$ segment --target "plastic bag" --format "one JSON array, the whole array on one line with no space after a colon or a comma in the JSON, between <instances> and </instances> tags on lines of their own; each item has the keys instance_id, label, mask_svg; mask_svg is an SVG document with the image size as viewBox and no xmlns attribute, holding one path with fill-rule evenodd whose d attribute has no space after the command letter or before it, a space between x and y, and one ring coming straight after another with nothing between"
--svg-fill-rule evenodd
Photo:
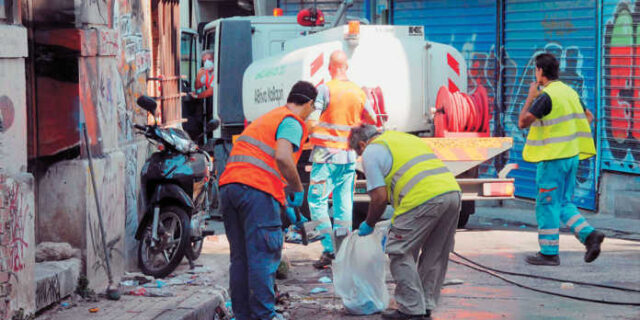
<instances>
[{"instance_id":1,"label":"plastic bag","mask_svg":"<svg viewBox=\"0 0 640 320\"><path fill-rule=\"evenodd\" d=\"M346 310L353 314L362 315L371 314L385 310L389 303L389 294L385 280L386 257L383 248L386 237L386 231L382 228L377 227L372 234L363 237L354 232L345 238L332 265L335 293L342 298Z\"/></svg>"}]
</instances>

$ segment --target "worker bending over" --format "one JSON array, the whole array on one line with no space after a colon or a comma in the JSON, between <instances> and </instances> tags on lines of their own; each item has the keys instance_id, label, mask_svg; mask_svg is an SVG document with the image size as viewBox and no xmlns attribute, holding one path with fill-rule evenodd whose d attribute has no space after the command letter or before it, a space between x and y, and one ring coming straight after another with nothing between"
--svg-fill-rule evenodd
<instances>
[{"instance_id":1,"label":"worker bending over","mask_svg":"<svg viewBox=\"0 0 640 320\"><path fill-rule=\"evenodd\" d=\"M367 180L367 190L371 199L366 220L359 227L359 235L368 236L390 202L394 209L394 213L385 252L389 255L391 273L396 283L395 298L399 310L388 310L381 315L385 319L424 319L430 317L431 311L435 308L446 272L449 255L454 246L454 238L461 206L461 190L453 175L437 157L426 143L414 135L393 131L387 131L381 134L372 125L363 125L352 129L349 139L350 146L362 157L362 162Z\"/></svg>"},{"instance_id":2,"label":"worker bending over","mask_svg":"<svg viewBox=\"0 0 640 320\"><path fill-rule=\"evenodd\" d=\"M307 138L307 131L304 121L313 110L313 106L317 91L311 83L300 81L293 86L288 96L286 105L274 109L251 123L242 133L233 147L224 172L220 178L221 206L226 234L230 245L230 284L231 298L235 315L237 320L272 319L281 319L281 315L275 312L275 295L274 290L275 272L280 262L283 239L281 215L281 206L300 207L304 199L304 190L295 166L301 155L302 146ZM285 184L294 192L285 196Z\"/></svg>"},{"instance_id":3,"label":"worker bending over","mask_svg":"<svg viewBox=\"0 0 640 320\"><path fill-rule=\"evenodd\" d=\"M537 163L536 183L538 190L535 209L538 226L538 240L541 252L526 257L526 262L535 265L559 265L559 231L560 221L567 225L576 236L586 247L585 262L591 262L598 257L604 234L591 227L572 202L579 161L595 156L596 151L590 127L593 116L591 112L585 109L577 92L558 79L559 62L552 54L544 53L536 56L536 82L531 83L528 96L519 116L519 128L530 128L522 155L525 161ZM538 90L538 85L543 86L542 92Z\"/></svg>"}]
</instances>

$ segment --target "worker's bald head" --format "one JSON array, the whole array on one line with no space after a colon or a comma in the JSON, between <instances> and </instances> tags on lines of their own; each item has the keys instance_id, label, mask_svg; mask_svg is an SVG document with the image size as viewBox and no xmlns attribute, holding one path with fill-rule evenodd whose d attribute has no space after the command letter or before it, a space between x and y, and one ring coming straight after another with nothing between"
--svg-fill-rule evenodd
<instances>
[{"instance_id":1,"label":"worker's bald head","mask_svg":"<svg viewBox=\"0 0 640 320\"><path fill-rule=\"evenodd\" d=\"M329 68L330 75L333 79L340 78L346 80L346 72L348 68L348 58L345 52L341 50L337 50L333 52L330 57Z\"/></svg>"}]
</instances>

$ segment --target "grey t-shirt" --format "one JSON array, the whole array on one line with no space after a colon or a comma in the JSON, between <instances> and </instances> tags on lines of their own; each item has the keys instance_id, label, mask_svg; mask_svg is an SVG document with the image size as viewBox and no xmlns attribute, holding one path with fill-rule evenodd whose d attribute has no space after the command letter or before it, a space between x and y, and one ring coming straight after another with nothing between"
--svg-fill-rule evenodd
<instances>
[{"instance_id":1,"label":"grey t-shirt","mask_svg":"<svg viewBox=\"0 0 640 320\"><path fill-rule=\"evenodd\" d=\"M393 163L393 159L391 153L385 146L378 144L369 144L366 148L362 155L362 161L367 183L367 192L377 188L386 186L385 177L391 170Z\"/></svg>"}]
</instances>

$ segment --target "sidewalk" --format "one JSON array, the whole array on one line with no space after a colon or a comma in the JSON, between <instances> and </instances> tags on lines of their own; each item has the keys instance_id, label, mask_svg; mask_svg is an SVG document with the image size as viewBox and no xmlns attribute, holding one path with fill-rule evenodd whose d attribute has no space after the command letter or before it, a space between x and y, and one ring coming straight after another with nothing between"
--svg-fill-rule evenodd
<instances>
[{"instance_id":1,"label":"sidewalk","mask_svg":"<svg viewBox=\"0 0 640 320\"><path fill-rule=\"evenodd\" d=\"M504 201L501 207L497 201L479 203L476 207L476 213L470 217L468 225L483 226L490 226L494 229L500 229L500 227L512 227L514 226L522 228L523 225L529 228L537 228L537 224L535 214L535 205L534 201L516 199L518 200ZM591 225L605 233L608 237L612 237L631 240L640 240L640 219L621 218L612 215L600 214L585 210L581 210L582 215L586 218ZM568 227L562 226L564 231L568 231Z\"/></svg>"},{"instance_id":2,"label":"sidewalk","mask_svg":"<svg viewBox=\"0 0 640 320\"><path fill-rule=\"evenodd\" d=\"M174 296L164 297L155 297L126 295L127 291L141 290L141 286L128 287L121 291L122 295L120 300L112 301L100 296L97 302L78 301L78 298L69 297L38 316L37 320L82 320L86 319L105 320L126 320L130 319L145 320L201 320L222 319L215 316L217 307L224 307L229 298L226 288L228 284L228 246L223 235L207 237L201 257L196 261L197 268L194 273L189 273L188 264L185 259L174 273L176 277L161 279L165 284L161 289L143 288L147 291L170 292ZM95 308L99 309L94 314L88 310Z\"/></svg>"}]
</instances>

